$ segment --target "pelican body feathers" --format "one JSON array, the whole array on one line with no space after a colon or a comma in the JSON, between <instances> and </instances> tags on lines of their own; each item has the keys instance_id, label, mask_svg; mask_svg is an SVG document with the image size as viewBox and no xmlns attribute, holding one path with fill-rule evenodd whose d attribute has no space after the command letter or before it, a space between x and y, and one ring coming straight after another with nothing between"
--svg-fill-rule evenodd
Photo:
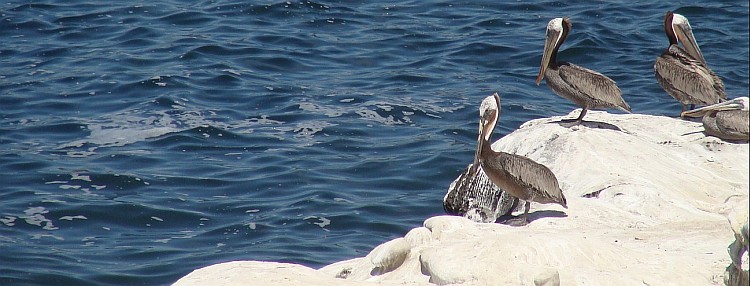
<instances>
[{"instance_id":1,"label":"pelican body feathers","mask_svg":"<svg viewBox=\"0 0 750 286\"><path fill-rule=\"evenodd\" d=\"M655 76L660 86L672 97L681 103L683 112L689 109L688 106L716 104L727 99L723 82L708 66L694 38L691 27L687 19L683 16L670 11L665 15L664 28L670 44L657 59L654 65ZM679 41L683 43L683 47L678 46Z\"/></svg>"}]
</instances>

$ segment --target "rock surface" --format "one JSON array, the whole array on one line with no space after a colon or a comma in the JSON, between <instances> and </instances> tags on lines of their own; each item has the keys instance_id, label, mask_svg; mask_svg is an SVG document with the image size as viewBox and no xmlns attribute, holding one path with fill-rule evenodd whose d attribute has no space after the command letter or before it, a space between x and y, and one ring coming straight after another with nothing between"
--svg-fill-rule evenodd
<instances>
[{"instance_id":1,"label":"rock surface","mask_svg":"<svg viewBox=\"0 0 750 286\"><path fill-rule=\"evenodd\" d=\"M532 120L493 144L494 149L526 156L549 167L556 175L567 198L569 210L557 205L532 204L528 225L520 227L472 222L463 217L447 216L432 217L403 237L380 245L365 257L343 261L315 270L303 266L270 262L240 261L209 266L192 272L175 283L180 286L195 285L477 285L722 285L727 278L725 272L732 263L727 247L736 239L733 229L739 230L747 222L749 144L736 144L705 136L701 123L672 118L634 114L620 115L591 111L582 126L565 127L558 123L560 117ZM745 216L745 221L736 222L737 213ZM564 118L575 118L575 111Z\"/></svg>"},{"instance_id":2,"label":"rock surface","mask_svg":"<svg viewBox=\"0 0 750 286\"><path fill-rule=\"evenodd\" d=\"M745 286L750 284L750 276L748 270L750 262L748 258L749 226L750 201L746 199L741 207L739 207L730 213L728 218L733 232L735 236L735 241L728 246L727 250L732 261L727 268L724 277L724 283L728 286Z\"/></svg>"}]
</instances>

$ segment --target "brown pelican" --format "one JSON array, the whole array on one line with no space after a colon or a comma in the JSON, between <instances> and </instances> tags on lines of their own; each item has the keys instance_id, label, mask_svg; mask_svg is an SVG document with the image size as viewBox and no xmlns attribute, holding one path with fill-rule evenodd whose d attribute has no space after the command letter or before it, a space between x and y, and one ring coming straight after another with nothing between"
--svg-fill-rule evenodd
<instances>
[{"instance_id":1,"label":"brown pelican","mask_svg":"<svg viewBox=\"0 0 750 286\"><path fill-rule=\"evenodd\" d=\"M694 38L690 24L684 16L668 11L665 17L664 24L665 32L669 41L669 46L656 60L654 69L657 80L663 89L671 96L679 101L682 105L682 112L686 111L689 104L691 110L696 104L707 105L718 103L726 99L723 82L712 70L708 68L705 60ZM682 41L684 49L677 44Z\"/></svg>"},{"instance_id":2,"label":"brown pelican","mask_svg":"<svg viewBox=\"0 0 750 286\"><path fill-rule=\"evenodd\" d=\"M558 95L565 98L583 108L575 122L581 123L588 109L617 108L631 113L631 108L622 98L621 91L613 80L595 71L566 62L557 62L558 50L567 37L571 29L571 23L569 17L552 19L547 25L546 38L540 69L536 82L537 86L545 78L548 86Z\"/></svg>"},{"instance_id":3,"label":"brown pelican","mask_svg":"<svg viewBox=\"0 0 750 286\"><path fill-rule=\"evenodd\" d=\"M741 97L720 103L681 113L682 116L697 117L703 116L702 122L706 133L724 140L733 140L750 141L750 99L747 97Z\"/></svg>"},{"instance_id":4,"label":"brown pelican","mask_svg":"<svg viewBox=\"0 0 750 286\"><path fill-rule=\"evenodd\" d=\"M522 218L524 223L528 222L527 217L531 201L539 203L557 203L567 208L566 200L555 176L548 168L526 157L492 150L490 138L499 117L500 109L500 96L496 93L482 100L480 108L480 118L478 144L472 169L480 166L490 180L501 189L505 191L512 196L525 201L525 210Z\"/></svg>"},{"instance_id":5,"label":"brown pelican","mask_svg":"<svg viewBox=\"0 0 750 286\"><path fill-rule=\"evenodd\" d=\"M473 168L473 164L469 164L469 166L451 183L443 200L444 209L446 213L465 217L476 222L494 222L501 216L510 214L519 203L518 199L503 191L493 183L489 179L481 168Z\"/></svg>"}]
</instances>

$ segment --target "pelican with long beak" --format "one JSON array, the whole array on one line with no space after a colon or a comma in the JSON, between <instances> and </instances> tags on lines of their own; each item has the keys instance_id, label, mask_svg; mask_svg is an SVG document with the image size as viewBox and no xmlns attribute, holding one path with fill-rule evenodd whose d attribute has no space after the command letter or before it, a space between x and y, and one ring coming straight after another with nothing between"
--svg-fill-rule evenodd
<instances>
[{"instance_id":1,"label":"pelican with long beak","mask_svg":"<svg viewBox=\"0 0 750 286\"><path fill-rule=\"evenodd\" d=\"M706 133L724 140L750 141L750 99L747 97L740 97L731 100L700 108L684 112L680 115L691 117L698 117L703 116L702 122Z\"/></svg>"},{"instance_id":2,"label":"pelican with long beak","mask_svg":"<svg viewBox=\"0 0 750 286\"><path fill-rule=\"evenodd\" d=\"M480 108L480 118L478 142L473 168L475 169L480 166L492 183L515 198L526 201L525 208L522 218L522 223L528 223L527 217L531 201L544 204L555 203L567 208L566 198L559 186L558 180L549 168L523 156L496 151L491 148L491 136L499 117L500 111L500 96L496 93L482 100ZM471 170L471 174L477 170Z\"/></svg>"},{"instance_id":3,"label":"pelican with long beak","mask_svg":"<svg viewBox=\"0 0 750 286\"><path fill-rule=\"evenodd\" d=\"M569 34L572 26L569 17L552 19L547 25L546 36L542 60L536 82L538 86L542 79L546 79L546 83L557 95L566 98L582 108L581 113L575 121L581 123L588 109L606 109L615 108L631 113L631 107L623 100L621 91L613 80L595 71L566 62L557 62L558 50Z\"/></svg>"},{"instance_id":4,"label":"pelican with long beak","mask_svg":"<svg viewBox=\"0 0 750 286\"><path fill-rule=\"evenodd\" d=\"M693 108L697 105L709 105L721 102L727 99L722 80L709 68L692 33L692 29L688 21L684 16L668 11L664 20L664 29L670 45L656 60L654 68L656 78L662 88L672 97L679 101L682 105L682 112ZM682 48L677 44L682 42Z\"/></svg>"}]
</instances>

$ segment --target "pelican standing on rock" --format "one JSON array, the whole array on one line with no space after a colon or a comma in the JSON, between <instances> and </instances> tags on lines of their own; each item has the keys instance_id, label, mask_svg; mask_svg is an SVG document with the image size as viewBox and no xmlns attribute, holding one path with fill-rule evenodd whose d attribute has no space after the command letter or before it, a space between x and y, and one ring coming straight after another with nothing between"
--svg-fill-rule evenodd
<instances>
[{"instance_id":1,"label":"pelican standing on rock","mask_svg":"<svg viewBox=\"0 0 750 286\"><path fill-rule=\"evenodd\" d=\"M703 116L702 122L706 133L724 140L733 140L750 141L750 98L746 97L735 98L735 99L681 113L682 116L695 117Z\"/></svg>"},{"instance_id":2,"label":"pelican standing on rock","mask_svg":"<svg viewBox=\"0 0 750 286\"><path fill-rule=\"evenodd\" d=\"M493 183L512 196L526 201L525 208L522 218L522 223L528 223L527 216L531 201L539 203L557 203L567 209L566 199L555 176L550 169L526 157L492 150L490 138L498 120L500 112L500 96L496 93L482 100L480 108L480 118L478 144L472 168L477 168L481 165L482 169Z\"/></svg>"},{"instance_id":3,"label":"pelican standing on rock","mask_svg":"<svg viewBox=\"0 0 750 286\"><path fill-rule=\"evenodd\" d=\"M631 108L622 98L621 91L613 80L595 71L566 62L557 62L558 50L569 34L572 26L569 17L552 19L547 25L546 38L540 69L536 82L537 86L546 77L546 83L556 94L569 100L581 107L582 111L575 121L580 124L588 109L599 109L616 108L631 113Z\"/></svg>"},{"instance_id":4,"label":"pelican standing on rock","mask_svg":"<svg viewBox=\"0 0 750 286\"><path fill-rule=\"evenodd\" d=\"M709 105L718 103L727 99L722 80L708 67L705 60L693 35L691 27L688 21L684 16L668 11L665 17L664 24L665 32L669 41L669 46L656 60L654 68L656 78L662 88L672 97L678 100L682 105L682 112L686 112L689 104L691 110L697 105ZM682 41L684 49L677 44Z\"/></svg>"}]
</instances>

